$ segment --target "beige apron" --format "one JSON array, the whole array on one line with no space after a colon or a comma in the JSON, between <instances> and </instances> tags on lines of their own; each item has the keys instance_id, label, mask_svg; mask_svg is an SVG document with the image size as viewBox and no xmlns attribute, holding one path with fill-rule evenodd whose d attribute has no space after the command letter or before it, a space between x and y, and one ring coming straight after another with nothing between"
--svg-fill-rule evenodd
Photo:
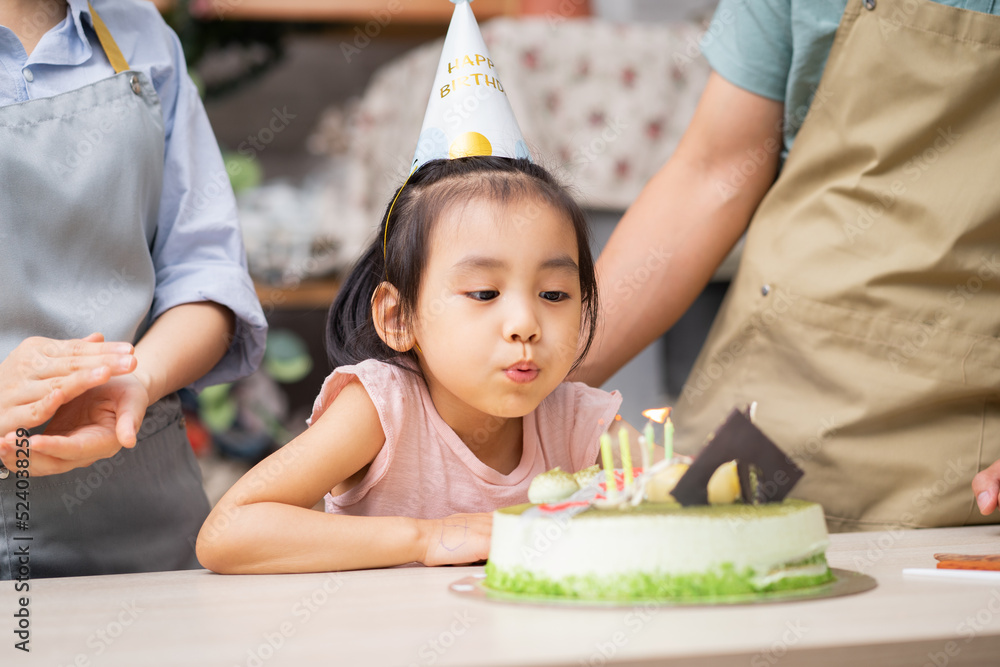
<instances>
[{"instance_id":1,"label":"beige apron","mask_svg":"<svg viewBox=\"0 0 1000 667\"><path fill-rule=\"evenodd\" d=\"M791 495L823 503L831 531L999 522L1000 516L980 517L970 486L972 477L1000 456L1000 17L917 0L849 0L815 99L781 174L750 223L742 264L677 406L678 440L681 449L694 451L732 407L758 401L757 422L807 473Z\"/></svg>"}]
</instances>

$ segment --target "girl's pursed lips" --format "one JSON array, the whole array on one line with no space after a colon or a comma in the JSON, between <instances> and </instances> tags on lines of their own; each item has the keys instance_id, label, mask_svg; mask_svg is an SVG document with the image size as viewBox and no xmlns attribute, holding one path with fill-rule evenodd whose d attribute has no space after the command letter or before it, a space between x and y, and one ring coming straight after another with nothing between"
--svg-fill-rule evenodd
<instances>
[{"instance_id":1,"label":"girl's pursed lips","mask_svg":"<svg viewBox=\"0 0 1000 667\"><path fill-rule=\"evenodd\" d=\"M522 360L508 367L506 370L531 371L538 371L538 366L534 362L529 359L525 360Z\"/></svg>"},{"instance_id":2,"label":"girl's pursed lips","mask_svg":"<svg viewBox=\"0 0 1000 667\"><path fill-rule=\"evenodd\" d=\"M524 384L532 382L539 374L538 366L532 360L522 360L505 369L505 375L512 381L519 384Z\"/></svg>"},{"instance_id":3,"label":"girl's pursed lips","mask_svg":"<svg viewBox=\"0 0 1000 667\"><path fill-rule=\"evenodd\" d=\"M521 370L514 368L509 368L505 373L508 378L516 383L528 383L536 379L539 374L538 369L528 370Z\"/></svg>"}]
</instances>

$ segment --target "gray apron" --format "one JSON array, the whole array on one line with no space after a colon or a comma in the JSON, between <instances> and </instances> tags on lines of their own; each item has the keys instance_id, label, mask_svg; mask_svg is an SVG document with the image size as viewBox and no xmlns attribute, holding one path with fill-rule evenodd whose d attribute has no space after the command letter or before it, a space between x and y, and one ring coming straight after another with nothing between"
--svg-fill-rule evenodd
<instances>
[{"instance_id":1,"label":"gray apron","mask_svg":"<svg viewBox=\"0 0 1000 667\"><path fill-rule=\"evenodd\" d=\"M677 406L678 442L692 450L732 407L758 400L757 423L807 471L791 494L823 504L831 531L996 523L1000 515L980 516L969 484L975 474L1000 458L1000 191L1000 17L920 0L849 0L814 101L781 174L751 220L741 266Z\"/></svg>"},{"instance_id":2,"label":"gray apron","mask_svg":"<svg viewBox=\"0 0 1000 667\"><path fill-rule=\"evenodd\" d=\"M156 280L150 252L156 231L164 156L164 125L158 96L144 73L131 71L105 27L91 7L95 30L117 75L72 92L0 108L0 290L0 356L6 357L24 338L35 335L67 340L100 330L108 340L138 341L146 328ZM0 469L0 580L17 574L16 550L28 544L32 578L177 569L198 567L192 545L210 508L201 484L200 472L187 441L178 397L171 395L148 408L136 445L84 469L30 479L30 523L25 530L16 521L15 474Z\"/></svg>"}]
</instances>

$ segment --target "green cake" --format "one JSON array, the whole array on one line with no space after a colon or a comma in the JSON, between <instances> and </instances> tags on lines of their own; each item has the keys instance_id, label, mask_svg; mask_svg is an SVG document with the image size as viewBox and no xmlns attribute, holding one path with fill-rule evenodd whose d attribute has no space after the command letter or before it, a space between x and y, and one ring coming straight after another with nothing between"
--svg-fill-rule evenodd
<instances>
[{"instance_id":1,"label":"green cake","mask_svg":"<svg viewBox=\"0 0 1000 667\"><path fill-rule=\"evenodd\" d=\"M565 505L520 505L495 511L485 585L491 589L526 595L599 600L663 599L690 600L749 595L817 586L834 580L824 555L829 542L824 515L819 505L794 499L754 506L741 504L683 507L676 503L650 503L612 508L586 507L574 514Z\"/></svg>"}]
</instances>

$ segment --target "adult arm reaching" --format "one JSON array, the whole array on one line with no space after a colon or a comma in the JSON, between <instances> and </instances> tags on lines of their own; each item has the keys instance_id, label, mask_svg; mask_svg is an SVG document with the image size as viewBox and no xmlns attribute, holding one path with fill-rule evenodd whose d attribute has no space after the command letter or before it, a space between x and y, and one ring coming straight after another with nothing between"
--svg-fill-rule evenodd
<instances>
[{"instance_id":1,"label":"adult arm reaching","mask_svg":"<svg viewBox=\"0 0 1000 667\"><path fill-rule=\"evenodd\" d=\"M746 229L753 214L776 177L782 143L783 104L747 91L712 73L691 122L673 156L649 182L621 220L596 263L604 320L589 354L571 378L597 387L671 326L693 302Z\"/></svg>"}]
</instances>

